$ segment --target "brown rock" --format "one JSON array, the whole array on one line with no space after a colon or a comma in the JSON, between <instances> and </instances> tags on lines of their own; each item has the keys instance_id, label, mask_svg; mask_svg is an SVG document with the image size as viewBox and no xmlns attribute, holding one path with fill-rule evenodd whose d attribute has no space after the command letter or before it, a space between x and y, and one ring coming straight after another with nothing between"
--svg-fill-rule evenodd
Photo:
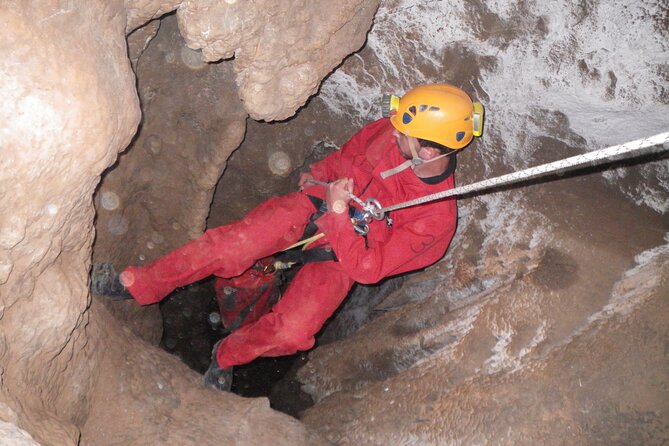
<instances>
[{"instance_id":1,"label":"brown rock","mask_svg":"<svg viewBox=\"0 0 669 446\"><path fill-rule=\"evenodd\" d=\"M362 46L378 5L378 0L353 0L344 2L271 0L250 2L206 0L186 1L179 6L178 14L180 29L190 47L202 50L203 60L212 61L234 57L233 61L240 98L252 119L272 121L288 118L316 92L322 79L348 55Z\"/></svg>"},{"instance_id":2,"label":"brown rock","mask_svg":"<svg viewBox=\"0 0 669 446\"><path fill-rule=\"evenodd\" d=\"M178 32L175 18L171 16L162 21L160 32L144 52L137 66L139 93L144 113L142 125L132 144L120 158L117 167L104 177L96 196L98 234L96 238L94 260L114 263L119 270L129 265L142 265L201 234L216 183L226 165L227 157L240 143L244 135L247 115L238 98L229 64L204 64L199 57L199 53L186 47ZM157 344L161 336L160 318L157 306L141 308L134 304L108 302L111 311L118 314L148 341Z\"/></svg>"},{"instance_id":3,"label":"brown rock","mask_svg":"<svg viewBox=\"0 0 669 446\"><path fill-rule=\"evenodd\" d=\"M158 18L165 14L175 10L181 2L181 0L125 0L124 2L127 13L126 33L129 34L150 20Z\"/></svg>"},{"instance_id":4,"label":"brown rock","mask_svg":"<svg viewBox=\"0 0 669 446\"><path fill-rule=\"evenodd\" d=\"M139 122L139 104L134 89L134 78L128 62L124 37L125 13L122 2L82 2L73 0L44 2L27 7L22 2L6 1L0 11L3 25L1 43L0 119L3 123L0 145L3 149L0 171L1 206L12 211L2 217L3 282L0 292L0 331L2 335L0 354L0 399L15 415L17 425L43 444L77 444L80 428L90 409L87 399L91 390L92 372L98 357L96 352L86 350L89 298L87 287L87 275L90 259L94 211L91 198L102 170L113 163L119 150L127 146Z\"/></svg>"},{"instance_id":5,"label":"brown rock","mask_svg":"<svg viewBox=\"0 0 669 446\"><path fill-rule=\"evenodd\" d=\"M156 347L161 331L159 311L124 302L107 307L87 293L94 219L93 196L97 207L95 258L123 266L145 262L202 233L218 178L245 134L247 113L258 119L282 119L292 115L346 55L361 46L379 2L104 1L56 0L29 3L7 0L0 9L0 148L0 338L0 435L17 442L49 444L323 444L320 433L336 444L663 444L667 442L667 279L666 157L644 158L607 173L561 178L461 200L458 235L444 261L390 288L379 305L350 305L356 316L339 320L369 321L349 338L317 348L298 375L318 402L300 422L270 410L265 399L245 399L200 388L200 376ZM462 10L435 2L388 2L382 4L368 46L333 74L295 119L277 124L253 123L228 176L220 180L210 223L225 222L270 195L294 189L295 174L303 160L342 144L362 123L378 117L377 97L384 92L399 93L420 81L447 81L460 85L486 104L489 115L485 137L459 155L458 182L465 183L650 133L663 125L666 108L666 48L661 5L647 0L634 9L619 1L578 3L561 8L526 2L465 2ZM154 38L159 21L143 24L177 8L181 30L195 50L183 44L172 17ZM142 126L134 141L100 185L100 176L130 144L140 119L138 95L144 110ZM128 51L139 76L137 94L123 36L129 33ZM211 66L205 61L235 57Z\"/></svg>"}]
</instances>

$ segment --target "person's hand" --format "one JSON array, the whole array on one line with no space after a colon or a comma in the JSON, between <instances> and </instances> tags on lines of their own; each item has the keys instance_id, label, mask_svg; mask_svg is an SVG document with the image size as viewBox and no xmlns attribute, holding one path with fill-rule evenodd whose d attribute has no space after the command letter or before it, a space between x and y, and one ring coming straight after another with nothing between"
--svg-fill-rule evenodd
<instances>
[{"instance_id":1,"label":"person's hand","mask_svg":"<svg viewBox=\"0 0 669 446\"><path fill-rule=\"evenodd\" d=\"M303 191L305 187L305 183L309 180L314 179L314 176L309 172L303 172L305 173L301 173L298 181L299 191Z\"/></svg>"},{"instance_id":2,"label":"person's hand","mask_svg":"<svg viewBox=\"0 0 669 446\"><path fill-rule=\"evenodd\" d=\"M340 214L346 212L347 212L350 199L349 193L353 193L353 179L349 178L342 178L328 184L325 193L325 198L328 211Z\"/></svg>"}]
</instances>

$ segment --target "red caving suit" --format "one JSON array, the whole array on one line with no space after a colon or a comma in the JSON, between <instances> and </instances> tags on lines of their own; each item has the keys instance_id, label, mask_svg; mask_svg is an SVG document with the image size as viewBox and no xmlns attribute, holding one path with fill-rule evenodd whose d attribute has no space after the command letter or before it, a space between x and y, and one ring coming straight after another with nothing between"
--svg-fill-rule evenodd
<instances>
[{"instance_id":1,"label":"red caving suit","mask_svg":"<svg viewBox=\"0 0 669 446\"><path fill-rule=\"evenodd\" d=\"M260 356L275 356L288 355L311 348L315 342L314 336L338 307L355 282L370 284L389 276L426 267L440 259L444 255L455 232L457 218L455 198L449 198L391 212L393 223L390 229L384 221L372 220L366 240L355 232L347 213L337 214L328 211L315 221L319 230L325 234L324 241L331 246L338 260L305 264L298 272L277 304L257 321L244 326L227 336L220 345L217 354L219 366L224 368L247 363ZM230 278L240 275L260 259L282 250L298 241L315 209L307 194L324 198L323 186L314 186L299 192L269 199L251 211L241 221L207 230L202 236L143 267L128 267L124 273L124 279L130 292L138 303L144 305L158 302L176 288L187 285L211 275ZM311 166L311 172L316 180L331 181L346 177L354 179L354 193L364 201L372 196L384 207L455 187L453 175L435 185L425 184L409 168L384 180L379 174L404 162L392 132L393 128L388 119L382 119L365 126L338 151Z\"/></svg>"}]
</instances>

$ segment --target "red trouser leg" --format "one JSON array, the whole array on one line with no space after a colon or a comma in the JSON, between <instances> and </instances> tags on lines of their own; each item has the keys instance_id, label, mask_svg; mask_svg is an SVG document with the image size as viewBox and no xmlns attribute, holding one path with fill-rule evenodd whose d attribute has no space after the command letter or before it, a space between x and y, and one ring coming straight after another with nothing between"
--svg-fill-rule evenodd
<instances>
[{"instance_id":1,"label":"red trouser leg","mask_svg":"<svg viewBox=\"0 0 669 446\"><path fill-rule=\"evenodd\" d=\"M284 249L299 240L311 215L315 210L307 196L301 193L293 193L286 196L271 198L251 211L240 221L208 230L200 237L142 267L129 267L122 273L122 280L136 301L143 305L158 302L176 288L198 281L213 274L222 277L234 277L240 275L257 260Z\"/></svg>"},{"instance_id":2,"label":"red trouser leg","mask_svg":"<svg viewBox=\"0 0 669 446\"><path fill-rule=\"evenodd\" d=\"M217 352L217 359L220 367L224 368L247 363L260 356L275 356L288 355L311 348L315 342L314 336L339 306L354 283L335 261L306 264L292 280L280 301L266 314L254 323L247 325L232 333L222 341Z\"/></svg>"}]
</instances>

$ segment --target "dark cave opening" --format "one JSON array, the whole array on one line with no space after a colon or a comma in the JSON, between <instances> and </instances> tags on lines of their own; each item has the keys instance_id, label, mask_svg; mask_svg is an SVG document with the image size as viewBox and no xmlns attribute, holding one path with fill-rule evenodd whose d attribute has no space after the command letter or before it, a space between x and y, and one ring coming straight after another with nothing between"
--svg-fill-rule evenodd
<instances>
[{"instance_id":1,"label":"dark cave opening","mask_svg":"<svg viewBox=\"0 0 669 446\"><path fill-rule=\"evenodd\" d=\"M159 304L163 320L163 334L160 347L179 358L188 366L203 375L211 362L211 352L214 344L226 334L221 327L210 322L210 315L220 313L215 295L214 278L212 277L175 291ZM298 371L308 360L309 351L303 351L290 356L272 357L260 357L249 363L234 368L231 392L244 397L267 397L272 408L299 419L303 412L315 404L311 396L302 390L302 384L296 377ZM316 335L315 348L345 338L368 322L383 314L384 310L374 311L375 306L399 289L407 278L407 273L370 285L355 284L344 301ZM298 265L283 273L282 292L299 269ZM414 297L417 298L432 287L431 283L425 282L414 290Z\"/></svg>"},{"instance_id":2,"label":"dark cave opening","mask_svg":"<svg viewBox=\"0 0 669 446\"><path fill-rule=\"evenodd\" d=\"M184 363L197 372L204 374L210 364L212 348L216 342L227 334L220 324L212 323L212 315L218 315L219 309L215 295L214 278L209 278L175 291L167 298L159 304L163 320L163 335L160 343L160 347L181 359ZM301 352L293 355L271 358L260 357L248 364L235 367L233 373L232 393L245 397L267 397L272 408L298 418L302 412L314 404L311 396L301 390L301 385L295 378L296 371L303 365L307 358L307 352Z\"/></svg>"}]
</instances>

